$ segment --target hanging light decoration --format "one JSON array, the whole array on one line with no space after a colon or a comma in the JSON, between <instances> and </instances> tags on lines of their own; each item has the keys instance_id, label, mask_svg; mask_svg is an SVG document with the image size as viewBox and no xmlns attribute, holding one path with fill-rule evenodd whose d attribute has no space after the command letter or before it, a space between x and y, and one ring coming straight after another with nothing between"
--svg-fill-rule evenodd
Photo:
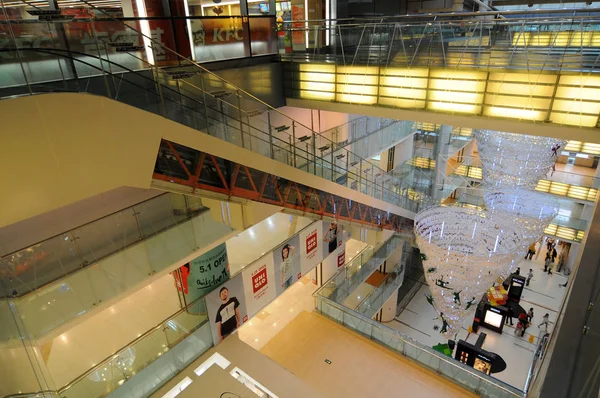
<instances>
[{"instance_id":1,"label":"hanging light decoration","mask_svg":"<svg viewBox=\"0 0 600 398\"><path fill-rule=\"evenodd\" d=\"M491 214L476 209L460 207L433 206L416 214L414 230L423 263L424 273L431 292L427 299L437 312L439 322L436 326L440 333L449 338L455 337L467 317L472 316L482 295L486 292L501 273L501 269L507 267L514 258L522 240L522 234L519 227L510 220L495 217Z\"/></svg>"},{"instance_id":2,"label":"hanging light decoration","mask_svg":"<svg viewBox=\"0 0 600 398\"><path fill-rule=\"evenodd\" d=\"M540 238L543 234L545 229L558 213L559 207L558 202L549 195L522 188L506 188L501 191L495 190L490 191L488 190L484 191L484 200L487 211L496 216L511 219L520 227L523 233L523 238L521 246L515 256L514 261L502 270L501 275L503 279L509 276L525 254L529 246Z\"/></svg>"},{"instance_id":3,"label":"hanging light decoration","mask_svg":"<svg viewBox=\"0 0 600 398\"><path fill-rule=\"evenodd\" d=\"M504 188L521 187L535 188L537 182L547 174L556 161L561 151L566 146L566 141L553 138L484 130L476 130L474 134L476 138L482 164L483 182L486 187Z\"/></svg>"}]
</instances>

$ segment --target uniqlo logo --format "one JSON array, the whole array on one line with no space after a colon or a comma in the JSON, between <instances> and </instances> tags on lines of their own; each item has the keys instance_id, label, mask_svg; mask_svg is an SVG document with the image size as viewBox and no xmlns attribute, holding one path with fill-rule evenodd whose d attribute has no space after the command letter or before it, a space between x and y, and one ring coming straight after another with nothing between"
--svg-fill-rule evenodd
<instances>
[{"instance_id":1,"label":"uniqlo logo","mask_svg":"<svg viewBox=\"0 0 600 398\"><path fill-rule=\"evenodd\" d=\"M267 285L267 271L265 266L264 268L260 269L257 273L252 276L253 292L253 293L257 293L260 290Z\"/></svg>"},{"instance_id":2,"label":"uniqlo logo","mask_svg":"<svg viewBox=\"0 0 600 398\"><path fill-rule=\"evenodd\" d=\"M315 231L306 237L306 253L309 254L316 250L317 246L317 232Z\"/></svg>"},{"instance_id":3,"label":"uniqlo logo","mask_svg":"<svg viewBox=\"0 0 600 398\"><path fill-rule=\"evenodd\" d=\"M341 267L343 267L345 263L345 252L339 254L337 260L337 264L338 268Z\"/></svg>"}]
</instances>

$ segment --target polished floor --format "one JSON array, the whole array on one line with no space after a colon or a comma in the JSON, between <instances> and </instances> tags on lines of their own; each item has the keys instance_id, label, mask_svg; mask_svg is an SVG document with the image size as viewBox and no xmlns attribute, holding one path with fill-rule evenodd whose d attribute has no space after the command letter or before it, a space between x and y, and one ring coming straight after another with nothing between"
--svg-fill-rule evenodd
<instances>
[{"instance_id":1,"label":"polished floor","mask_svg":"<svg viewBox=\"0 0 600 398\"><path fill-rule=\"evenodd\" d=\"M474 397L475 395L457 386L438 375L409 361L332 321L314 312L302 312L262 348L261 352L294 374L323 395L331 398L366 397Z\"/></svg>"},{"instance_id":2,"label":"polished floor","mask_svg":"<svg viewBox=\"0 0 600 398\"><path fill-rule=\"evenodd\" d=\"M520 304L525 310L534 309L534 316L531 327L527 329L525 336L519 337L514 334L514 326L506 325L502 334L483 328L479 329L487 335L483 348L487 350L498 354L507 362L507 369L491 376L523 390L525 385L534 350L541 334L546 330L545 326L539 327L543 316L548 312L550 321L547 331L551 332L566 290L558 284L564 284L568 278L561 273L548 274L543 272L543 249L541 256L532 260L520 260L521 275L525 275L531 267L534 276L530 284L523 292ZM431 346L444 341L443 337L433 329L436 314L431 306L427 303L425 295L429 293L428 287L424 284L419 291L400 315L385 325L400 331L404 334L426 345ZM476 342L478 335L474 334L468 335L468 328L473 320L466 320L457 337L472 343Z\"/></svg>"}]
</instances>

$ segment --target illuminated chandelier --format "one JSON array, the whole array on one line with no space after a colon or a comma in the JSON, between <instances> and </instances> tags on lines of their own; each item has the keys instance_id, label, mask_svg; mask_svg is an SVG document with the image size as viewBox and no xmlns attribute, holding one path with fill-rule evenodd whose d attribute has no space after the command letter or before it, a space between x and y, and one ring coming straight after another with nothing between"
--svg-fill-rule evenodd
<instances>
[{"instance_id":1,"label":"illuminated chandelier","mask_svg":"<svg viewBox=\"0 0 600 398\"><path fill-rule=\"evenodd\" d=\"M548 173L556 161L561 151L566 145L566 141L552 138L484 130L474 131L481 160L484 186L493 188L522 187L535 188L538 181Z\"/></svg>"},{"instance_id":2,"label":"illuminated chandelier","mask_svg":"<svg viewBox=\"0 0 600 398\"><path fill-rule=\"evenodd\" d=\"M473 314L481 297L501 274L501 270L507 268L514 258L521 245L522 235L520 228L509 219L495 217L491 214L476 209L459 207L433 206L416 214L414 230L423 263L424 273L431 292L427 299L437 312L439 324L435 327L445 336L452 339L459 332L465 319Z\"/></svg>"}]
</instances>

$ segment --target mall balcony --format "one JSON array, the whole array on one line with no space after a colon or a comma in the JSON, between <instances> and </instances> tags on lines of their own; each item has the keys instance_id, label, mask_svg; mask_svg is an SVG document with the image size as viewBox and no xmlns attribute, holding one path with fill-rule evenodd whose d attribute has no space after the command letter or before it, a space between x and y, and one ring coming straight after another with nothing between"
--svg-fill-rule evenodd
<instances>
[{"instance_id":1,"label":"mall balcony","mask_svg":"<svg viewBox=\"0 0 600 398\"><path fill-rule=\"evenodd\" d=\"M352 2L241 1L235 2L124 0L52 1L3 1L0 27L0 113L2 117L2 170L2 184L9 193L0 199L2 235L2 356L9 382L0 382L0 396L13 397L183 396L223 388L272 396L395 395L398 390L359 390L377 378L346 388L348 374L360 381L361 365L340 372L336 366L380 358L381 352L364 355L375 342L392 350L394 361L407 359L422 365L414 376L433 389L421 394L502 397L545 397L596 396L599 382L591 376L598 319L593 309L597 288L597 161L591 174L573 175L570 162L595 161L600 107L598 9L499 10L476 0L434 5L445 12L424 14L423 3L372 1L373 11L402 16L365 16L370 11ZM533 341L534 358L510 358L511 375L495 378L455 361L427 339L419 340L408 330L427 326L410 314L425 296L420 257L411 239L415 214L433 204L459 202L464 206L481 206L481 197L474 194L482 175L472 131L480 129L556 137L570 140L556 172L538 184L537 190L561 197L561 214L545 232L573 248L567 266L574 271L567 288L541 306L557 312L550 341ZM244 292L245 298L254 298L235 336L216 340L208 293L191 301L183 294L182 266L225 244L232 269L227 287L239 282L252 289L269 280L283 286L263 296ZM330 335L351 342L338 350L334 367L320 369L281 347L293 339L308 354L307 339L292 338L286 325L302 323L305 336ZM304 262L296 284L285 286L281 263L296 249L306 256L310 243L323 252ZM77 327L103 335L100 344L74 338ZM114 195L137 191L120 208ZM101 312L114 321L92 323ZM307 376L295 364L318 371ZM73 218L48 229L45 223ZM151 313L143 322L134 313ZM75 367L74 345L81 354Z\"/></svg>"}]
</instances>

